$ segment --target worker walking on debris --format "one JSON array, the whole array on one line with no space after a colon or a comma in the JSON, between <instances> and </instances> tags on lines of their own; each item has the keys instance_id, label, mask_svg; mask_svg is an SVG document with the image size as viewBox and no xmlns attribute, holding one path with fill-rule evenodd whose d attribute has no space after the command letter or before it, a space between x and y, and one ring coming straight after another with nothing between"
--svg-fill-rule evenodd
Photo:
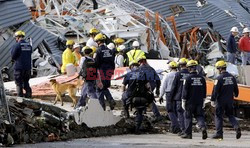
<instances>
[{"instance_id":1,"label":"worker walking on debris","mask_svg":"<svg viewBox=\"0 0 250 148\"><path fill-rule=\"evenodd\" d=\"M227 54L228 52L227 57L227 61L233 64L235 64L236 56L237 49L237 45L235 39L235 38L238 34L239 32L237 27L232 27L230 36L229 37L227 41Z\"/></svg>"},{"instance_id":2,"label":"worker walking on debris","mask_svg":"<svg viewBox=\"0 0 250 148\"><path fill-rule=\"evenodd\" d=\"M98 47L98 45L94 40L95 36L100 32L95 28L93 28L89 30L89 33L90 37L86 44L86 46L91 47L93 46Z\"/></svg>"},{"instance_id":3,"label":"worker walking on debris","mask_svg":"<svg viewBox=\"0 0 250 148\"><path fill-rule=\"evenodd\" d=\"M97 89L97 95L100 102L104 110L106 109L105 103L104 100L104 96L105 96L109 103L111 110L113 110L116 104L108 88L111 86L111 78L114 72L115 67L114 60L114 56L111 50L107 48L104 44L106 38L107 37L100 33L99 33L94 38L98 45L99 46L97 51L95 59L96 65L98 72L99 78L100 78L102 83L102 87L100 88L99 86Z\"/></svg>"},{"instance_id":4,"label":"worker walking on debris","mask_svg":"<svg viewBox=\"0 0 250 148\"><path fill-rule=\"evenodd\" d=\"M116 68L123 67L124 67L124 62L123 51L125 48L125 46L123 45L121 45L117 47L117 52L118 52L115 57L115 66Z\"/></svg>"},{"instance_id":5,"label":"worker walking on debris","mask_svg":"<svg viewBox=\"0 0 250 148\"><path fill-rule=\"evenodd\" d=\"M239 124L233 114L234 109L233 106L234 97L238 97L239 91L237 83L235 77L226 71L227 64L223 61L218 61L215 66L219 71L220 74L215 81L213 90L211 98L211 105L216 108L215 109L215 118L216 134L211 138L216 139L223 139L223 117L224 113L229 119L229 120L236 131L236 139L239 139L241 136L241 130L239 126Z\"/></svg>"},{"instance_id":6,"label":"worker walking on debris","mask_svg":"<svg viewBox=\"0 0 250 148\"><path fill-rule=\"evenodd\" d=\"M192 60L190 60L187 64L188 69L190 73L190 75L186 77L183 83L182 100L182 108L186 111L184 112L185 122L185 131L184 129L185 134L181 136L181 138L188 139L192 139L192 127L193 123L192 122L193 116L195 117L198 123L198 124L202 131L202 139L207 139L207 134L205 122L204 113L206 94L206 82L204 77L198 74L196 69L197 63L196 61Z\"/></svg>"},{"instance_id":7,"label":"worker walking on debris","mask_svg":"<svg viewBox=\"0 0 250 148\"><path fill-rule=\"evenodd\" d=\"M242 63L243 67L245 64L246 66L248 62L250 62L249 60L250 56L250 38L249 33L250 35L250 30L248 28L244 28L243 30L243 34L244 36L240 38L239 43L239 48L241 51Z\"/></svg>"},{"instance_id":8,"label":"worker walking on debris","mask_svg":"<svg viewBox=\"0 0 250 148\"><path fill-rule=\"evenodd\" d=\"M138 62L140 65L138 70L144 72L146 76L147 82L148 80L152 91L153 93L155 89L156 95L158 97L159 97L160 91L161 82L160 78L156 72L151 66L147 64L146 57L144 55L138 58ZM156 102L152 102L152 110L154 114L155 118L155 122L156 121L162 120L162 117L155 103Z\"/></svg>"},{"instance_id":9,"label":"worker walking on debris","mask_svg":"<svg viewBox=\"0 0 250 148\"><path fill-rule=\"evenodd\" d=\"M70 64L76 65L76 61L75 57L73 53L73 45L76 43L72 40L68 40L66 43L67 48L66 49L63 53L62 56L62 62L61 73L64 74L66 73L66 67L69 63Z\"/></svg>"},{"instance_id":10,"label":"worker walking on debris","mask_svg":"<svg viewBox=\"0 0 250 148\"><path fill-rule=\"evenodd\" d=\"M146 74L145 72L138 69L139 65L137 61L133 61L132 63L131 61L129 66L131 70L131 72L127 74L123 81L123 91L122 100L124 104L125 114L126 117L129 117L129 113L128 108L129 110L129 105L131 105L136 108L137 113L136 114L136 120L135 118L136 123L135 134L140 134L140 130L143 119L143 112L146 108L147 106L153 102L154 98L154 96L151 90L149 82L146 78ZM127 88L126 90L126 86L128 86Z\"/></svg>"},{"instance_id":11,"label":"worker walking on debris","mask_svg":"<svg viewBox=\"0 0 250 148\"><path fill-rule=\"evenodd\" d=\"M179 61L179 63L180 71L176 73L174 78L172 87L170 92L170 96L168 96L176 102L174 102L176 109L177 113L177 117L179 122L180 127L182 131L183 132L179 133L180 136L184 134L185 127L184 122L184 111L182 107L182 101L181 99L183 86L183 82L186 76L187 77L189 74L189 72L186 66L187 62L187 59L185 58L181 58Z\"/></svg>"},{"instance_id":12,"label":"worker walking on debris","mask_svg":"<svg viewBox=\"0 0 250 148\"><path fill-rule=\"evenodd\" d=\"M86 106L86 98L88 97L91 99L97 99L95 84L96 76L96 67L94 59L91 56L91 54L93 51L90 47L86 46L83 48L84 56L81 63L84 63L80 65L82 65L81 70L79 74L80 77L81 75L84 81L84 83L81 92L81 96L76 106L76 108L82 106Z\"/></svg>"},{"instance_id":13,"label":"worker walking on debris","mask_svg":"<svg viewBox=\"0 0 250 148\"><path fill-rule=\"evenodd\" d=\"M22 31L18 31L13 35L15 36L16 44L12 47L11 52L11 60L13 64L14 62L14 77L16 85L17 95L20 97L32 98L32 90L29 84L29 80L31 76L31 71L32 67L31 63L32 61L31 56L32 52L32 48L30 44L24 40L25 34L26 33ZM25 96L23 93L23 89L26 91Z\"/></svg>"},{"instance_id":14,"label":"worker walking on debris","mask_svg":"<svg viewBox=\"0 0 250 148\"><path fill-rule=\"evenodd\" d=\"M175 103L174 105L175 101L174 102L173 98L170 98L170 93L173 83L174 78L176 73L177 73L177 69L178 67L176 62L174 61L173 61L168 64L170 69L170 73L166 74L164 78L163 79L163 84L162 84L159 98L160 105L163 101L163 97L165 93L166 101L166 108L170 121L171 121L170 130L171 133L176 134L180 132L181 132L179 124L177 118L177 113Z\"/></svg>"},{"instance_id":15,"label":"worker walking on debris","mask_svg":"<svg viewBox=\"0 0 250 148\"><path fill-rule=\"evenodd\" d=\"M131 65L129 63L134 61L134 60L138 61L139 58L146 55L145 54L140 48L140 45L138 41L134 41L132 45L134 49L133 49L126 53L127 57L126 62L129 64L127 65Z\"/></svg>"}]
</instances>

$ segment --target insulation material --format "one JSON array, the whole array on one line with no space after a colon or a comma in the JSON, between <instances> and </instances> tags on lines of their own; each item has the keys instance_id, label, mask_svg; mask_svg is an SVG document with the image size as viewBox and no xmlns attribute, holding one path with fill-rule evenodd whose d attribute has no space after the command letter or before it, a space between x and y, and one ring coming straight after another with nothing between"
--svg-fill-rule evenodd
<instances>
[{"instance_id":1,"label":"insulation material","mask_svg":"<svg viewBox=\"0 0 250 148\"><path fill-rule=\"evenodd\" d=\"M160 52L163 59L167 59L171 56L169 56L170 52L168 47L164 45L164 44L159 38L159 52Z\"/></svg>"},{"instance_id":2,"label":"insulation material","mask_svg":"<svg viewBox=\"0 0 250 148\"><path fill-rule=\"evenodd\" d=\"M219 49L219 44L220 43L216 42L214 43L210 46L209 50L211 50L211 52L207 55L207 59L210 59L223 58L224 56L220 50Z\"/></svg>"}]
</instances>

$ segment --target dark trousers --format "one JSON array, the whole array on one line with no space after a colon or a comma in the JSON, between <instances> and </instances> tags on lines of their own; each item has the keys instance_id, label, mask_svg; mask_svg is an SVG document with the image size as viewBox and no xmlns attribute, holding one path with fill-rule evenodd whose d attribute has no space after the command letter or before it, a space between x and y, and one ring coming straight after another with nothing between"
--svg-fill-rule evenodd
<instances>
[{"instance_id":1,"label":"dark trousers","mask_svg":"<svg viewBox=\"0 0 250 148\"><path fill-rule=\"evenodd\" d=\"M170 96L169 98L169 93L166 93L166 109L171 122L171 127L172 131L174 129L178 129L180 128L177 117L176 104L175 104L176 102L171 100Z\"/></svg>"},{"instance_id":2,"label":"dark trousers","mask_svg":"<svg viewBox=\"0 0 250 148\"><path fill-rule=\"evenodd\" d=\"M143 119L143 111L147 108L145 107L138 107L140 108L136 108L137 114L135 119L136 125L136 130L139 130L141 126Z\"/></svg>"},{"instance_id":3,"label":"dark trousers","mask_svg":"<svg viewBox=\"0 0 250 148\"><path fill-rule=\"evenodd\" d=\"M193 117L195 117L197 121L199 126L203 129L206 129L206 127L204 115L203 104L198 105L186 106L186 110L184 114L185 116L185 133L189 135L192 135L192 121Z\"/></svg>"},{"instance_id":4,"label":"dark trousers","mask_svg":"<svg viewBox=\"0 0 250 148\"><path fill-rule=\"evenodd\" d=\"M14 77L16 85L17 93L18 96L21 97L31 98L32 96L32 92L31 88L29 84L29 82L31 75L31 70L14 70ZM24 96L23 90L24 89L26 93L25 94Z\"/></svg>"},{"instance_id":5,"label":"dark trousers","mask_svg":"<svg viewBox=\"0 0 250 148\"><path fill-rule=\"evenodd\" d=\"M96 90L94 85L94 81L85 81L82 88L81 92L81 96L76 106L76 107L85 106L86 104L86 100L88 96L90 99L97 99Z\"/></svg>"},{"instance_id":6,"label":"dark trousers","mask_svg":"<svg viewBox=\"0 0 250 148\"><path fill-rule=\"evenodd\" d=\"M232 125L235 129L240 127L239 126L238 121L236 119L233 114L233 103L217 103L216 106L215 123L217 134L218 135L223 135L223 115L225 114L228 118Z\"/></svg>"},{"instance_id":7,"label":"dark trousers","mask_svg":"<svg viewBox=\"0 0 250 148\"><path fill-rule=\"evenodd\" d=\"M182 108L182 101L176 101L174 102L177 113L177 117L179 124L180 127L183 132L184 132L185 128L184 117L184 110Z\"/></svg>"},{"instance_id":8,"label":"dark trousers","mask_svg":"<svg viewBox=\"0 0 250 148\"><path fill-rule=\"evenodd\" d=\"M104 97L106 97L107 101L110 102L114 101L114 100L108 88L105 88L101 89L97 89L97 91L96 91L98 99L100 103L104 110L106 110L105 99Z\"/></svg>"}]
</instances>

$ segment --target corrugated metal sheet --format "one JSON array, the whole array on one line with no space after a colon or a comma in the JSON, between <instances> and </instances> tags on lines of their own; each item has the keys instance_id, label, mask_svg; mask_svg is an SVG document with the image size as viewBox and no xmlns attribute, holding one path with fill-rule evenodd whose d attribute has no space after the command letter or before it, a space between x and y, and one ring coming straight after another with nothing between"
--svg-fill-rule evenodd
<instances>
[{"instance_id":1,"label":"corrugated metal sheet","mask_svg":"<svg viewBox=\"0 0 250 148\"><path fill-rule=\"evenodd\" d=\"M36 25L32 22L27 22L27 23L22 25L18 30L22 30L25 31L26 35L26 39L29 38L33 39L32 40L32 45L33 49L37 48L37 47L44 39L51 40L48 42L52 42L48 45L51 46L52 54L58 61L59 63L61 62L60 55L61 57L61 52L56 46L52 46L53 44L53 40L50 39L54 39L54 41L57 37L54 35L53 35L47 31ZM10 51L15 42L14 38L8 38L0 47L0 67L7 66L11 67L11 64ZM11 74L13 71L13 69L11 69L10 72Z\"/></svg>"},{"instance_id":2,"label":"corrugated metal sheet","mask_svg":"<svg viewBox=\"0 0 250 148\"><path fill-rule=\"evenodd\" d=\"M175 19L177 23L177 28L180 33L184 32L190 29L195 26L197 26L204 29L207 28L207 24L206 24L204 19L201 15L196 5L196 1L194 0L130 0L137 3L155 12L159 12L163 17L168 17L174 15L170 8L170 6L174 5L178 5L183 7L185 11L186 12L180 13L177 17L176 15Z\"/></svg>"},{"instance_id":3,"label":"corrugated metal sheet","mask_svg":"<svg viewBox=\"0 0 250 148\"><path fill-rule=\"evenodd\" d=\"M48 34L45 40L49 46L51 50L52 54L52 55L59 64L62 64L62 55L63 51L59 50L58 45L58 37L52 34L53 33L48 33Z\"/></svg>"},{"instance_id":4,"label":"corrugated metal sheet","mask_svg":"<svg viewBox=\"0 0 250 148\"><path fill-rule=\"evenodd\" d=\"M30 19L31 19L31 15L28 9L21 0L12 0L4 1L4 3L3 0L2 1L0 4L0 29L14 25L21 23Z\"/></svg>"}]
</instances>

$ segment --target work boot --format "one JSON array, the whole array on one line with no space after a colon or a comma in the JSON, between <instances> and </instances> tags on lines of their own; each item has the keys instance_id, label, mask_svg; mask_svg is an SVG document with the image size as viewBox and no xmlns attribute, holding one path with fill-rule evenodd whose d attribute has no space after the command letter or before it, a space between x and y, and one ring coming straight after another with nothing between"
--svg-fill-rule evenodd
<instances>
[{"instance_id":1,"label":"work boot","mask_svg":"<svg viewBox=\"0 0 250 148\"><path fill-rule=\"evenodd\" d=\"M173 127L170 129L170 133L175 134L177 134L181 132L181 129L179 128Z\"/></svg>"},{"instance_id":2,"label":"work boot","mask_svg":"<svg viewBox=\"0 0 250 148\"><path fill-rule=\"evenodd\" d=\"M178 134L178 136L182 136L186 134L182 131L181 130Z\"/></svg>"},{"instance_id":3,"label":"work boot","mask_svg":"<svg viewBox=\"0 0 250 148\"><path fill-rule=\"evenodd\" d=\"M120 114L126 118L130 118L130 115L128 109L123 109L122 113Z\"/></svg>"},{"instance_id":4,"label":"work boot","mask_svg":"<svg viewBox=\"0 0 250 148\"><path fill-rule=\"evenodd\" d=\"M183 134L181 137L181 138L186 139L192 139L192 135L190 134Z\"/></svg>"},{"instance_id":5,"label":"work boot","mask_svg":"<svg viewBox=\"0 0 250 148\"><path fill-rule=\"evenodd\" d=\"M206 129L202 129L202 138L203 140L207 139L207 133Z\"/></svg>"},{"instance_id":6,"label":"work boot","mask_svg":"<svg viewBox=\"0 0 250 148\"><path fill-rule=\"evenodd\" d=\"M163 120L163 117L160 115L156 116L155 116L152 122L155 123L160 121Z\"/></svg>"},{"instance_id":7,"label":"work boot","mask_svg":"<svg viewBox=\"0 0 250 148\"><path fill-rule=\"evenodd\" d=\"M109 100L110 109L113 110L116 104L117 103L113 100L111 100L110 102Z\"/></svg>"},{"instance_id":8,"label":"work boot","mask_svg":"<svg viewBox=\"0 0 250 148\"><path fill-rule=\"evenodd\" d=\"M214 134L212 137L212 139L223 139L223 135Z\"/></svg>"},{"instance_id":9,"label":"work boot","mask_svg":"<svg viewBox=\"0 0 250 148\"><path fill-rule=\"evenodd\" d=\"M241 129L240 128L236 128L236 139L240 139L241 137Z\"/></svg>"}]
</instances>

